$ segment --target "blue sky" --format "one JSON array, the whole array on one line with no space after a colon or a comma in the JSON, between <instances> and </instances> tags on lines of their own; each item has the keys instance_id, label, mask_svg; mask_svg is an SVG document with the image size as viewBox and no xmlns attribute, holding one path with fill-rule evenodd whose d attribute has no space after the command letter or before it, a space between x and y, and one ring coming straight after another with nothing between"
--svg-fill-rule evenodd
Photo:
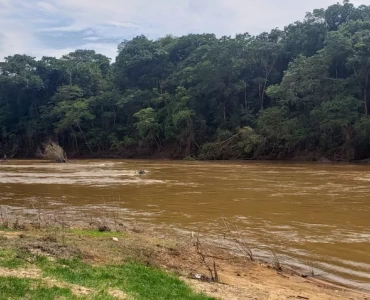
<instances>
[{"instance_id":1,"label":"blue sky","mask_svg":"<svg viewBox=\"0 0 370 300\"><path fill-rule=\"evenodd\" d=\"M180 35L191 33L202 33L206 32L215 33L219 36L247 32L255 34L277 27L282 27L297 20L302 20L306 12L318 8L326 7L337 2L337 0L165 0L6 0L0 0L0 61L6 56L18 53L31 55L39 58L43 56L54 56L59 57L77 49L93 49L112 58L116 55L117 44L124 39L129 39L139 34L144 34L152 38L157 38L167 34ZM355 4L370 4L370 0L351 0Z\"/></svg>"}]
</instances>

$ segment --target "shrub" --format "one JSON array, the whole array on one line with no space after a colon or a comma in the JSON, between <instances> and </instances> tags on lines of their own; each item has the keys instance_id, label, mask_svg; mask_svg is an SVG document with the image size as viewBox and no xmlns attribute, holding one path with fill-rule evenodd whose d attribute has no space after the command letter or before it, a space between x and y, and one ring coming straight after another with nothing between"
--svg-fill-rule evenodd
<instances>
[{"instance_id":1,"label":"shrub","mask_svg":"<svg viewBox=\"0 0 370 300\"><path fill-rule=\"evenodd\" d=\"M50 141L48 142L43 144L43 151L41 155L44 158L55 161L59 163L66 163L67 161L67 157L63 149L59 144L55 142Z\"/></svg>"}]
</instances>

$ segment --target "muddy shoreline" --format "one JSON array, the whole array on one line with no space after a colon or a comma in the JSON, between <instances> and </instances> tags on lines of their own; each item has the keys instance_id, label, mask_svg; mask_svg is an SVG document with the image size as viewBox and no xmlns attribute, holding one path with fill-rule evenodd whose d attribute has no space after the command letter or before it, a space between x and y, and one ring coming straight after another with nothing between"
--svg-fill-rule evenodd
<instances>
[{"instance_id":1,"label":"muddy shoreline","mask_svg":"<svg viewBox=\"0 0 370 300\"><path fill-rule=\"evenodd\" d=\"M367 166L327 164L257 163L230 162L214 163L167 161L107 161L97 160L73 161L69 164L55 164L44 161L12 161L1 167L1 205L9 210L9 215L24 214L31 220L34 228L41 227L38 223L55 225L56 220L70 225L64 226L85 228L91 226L96 229L99 223L111 222L111 231L125 231L127 227L149 227L153 231L174 231L176 236L188 238L193 230L194 234L200 232L204 240L213 246L240 254L240 249L230 241L230 233L224 239L225 227L222 223L223 216L235 223L253 251L256 260L273 262L272 250L277 253L281 262L286 266L293 266L305 276L313 275L324 275L324 279L359 288L369 288L370 264L368 257L368 215L367 196L370 188L366 183L369 179ZM148 170L145 175L137 174L140 169ZM348 201L355 198L356 202Z\"/></svg>"},{"instance_id":2,"label":"muddy shoreline","mask_svg":"<svg viewBox=\"0 0 370 300\"><path fill-rule=\"evenodd\" d=\"M167 152L159 152L161 153L147 154L122 154L102 153L98 153L93 155L89 154L81 154L83 155L72 154L68 155L68 159L73 160L145 160L154 160L163 161L163 160L178 161L217 162L271 162L310 163L322 163L320 164L337 163L339 164L344 163L363 164L367 165L370 164L370 158L365 159L351 160L340 159L313 153L282 158L272 158L260 157L248 159L235 159L213 160L200 160L196 157L175 157ZM8 161L15 160L40 160L39 157L24 155L16 156L9 157ZM5 161L0 163L6 163Z\"/></svg>"},{"instance_id":3,"label":"muddy shoreline","mask_svg":"<svg viewBox=\"0 0 370 300\"><path fill-rule=\"evenodd\" d=\"M78 220L73 216L65 212L61 214L51 211L45 211L38 209L25 213L7 210L1 206L0 215L0 235L5 231L7 236L11 238L22 239L26 236L40 241L40 236L46 236L47 246L36 246L41 249L57 248L61 247L61 243L65 244L65 240L72 237L78 239L68 244L73 247L66 252L77 251L75 246L85 252L90 244L81 247L80 241L87 241L83 231L94 231L102 233L104 238L98 240L102 244L95 247L96 240L93 241L94 252L95 258L91 258L91 253L86 255L94 263L113 263L117 257L113 259L111 253L107 254L105 247L112 244L112 237L117 236L120 240L122 235L133 237L132 245L133 251L139 253L139 262L155 265L177 274L197 290L222 299L252 299L247 297L243 298L246 291L240 285L242 281L251 289L251 284L255 287L253 280L257 277L259 282L258 287L264 286L264 290L256 292L260 296L253 299L268 299L264 296L274 294L273 290L279 287L291 294L300 293L304 296L297 295L297 299L330 299L334 295L339 299L370 299L370 292L365 290L353 288L333 282L326 278L310 273L310 269L300 269L278 261L261 260L256 256L253 261L244 254L235 252L236 245L231 239L227 247L226 244L218 245L211 239L204 235L155 226L134 222L129 223L122 220L106 217L80 216ZM205 256L208 264L215 263L221 279L220 283L227 286L227 292L215 292L214 285L219 285L211 276L207 265L200 260L196 243L197 239L201 242L202 252ZM320 298L314 298L313 291L318 294ZM58 253L51 249L52 254L58 257ZM264 282L264 275L270 278ZM197 280L201 274L202 281ZM218 291L224 290L219 286ZM270 299L284 299L271 297Z\"/></svg>"}]
</instances>

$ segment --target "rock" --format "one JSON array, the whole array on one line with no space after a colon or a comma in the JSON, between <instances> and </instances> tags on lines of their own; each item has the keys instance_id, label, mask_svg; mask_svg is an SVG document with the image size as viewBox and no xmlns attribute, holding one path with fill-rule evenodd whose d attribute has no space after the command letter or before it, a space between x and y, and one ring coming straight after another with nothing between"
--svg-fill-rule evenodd
<instances>
[{"instance_id":1,"label":"rock","mask_svg":"<svg viewBox=\"0 0 370 300\"><path fill-rule=\"evenodd\" d=\"M318 162L326 163L330 163L331 161L325 157L322 157L318 159Z\"/></svg>"},{"instance_id":2,"label":"rock","mask_svg":"<svg viewBox=\"0 0 370 300\"><path fill-rule=\"evenodd\" d=\"M117 239L119 238L114 237L111 239L116 242L120 241Z\"/></svg>"}]
</instances>

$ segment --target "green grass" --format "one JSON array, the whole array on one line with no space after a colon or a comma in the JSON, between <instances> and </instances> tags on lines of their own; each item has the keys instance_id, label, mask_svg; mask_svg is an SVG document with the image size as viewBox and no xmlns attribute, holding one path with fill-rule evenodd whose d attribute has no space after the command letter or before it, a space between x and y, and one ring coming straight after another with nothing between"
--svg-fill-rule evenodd
<instances>
[{"instance_id":1,"label":"green grass","mask_svg":"<svg viewBox=\"0 0 370 300\"><path fill-rule=\"evenodd\" d=\"M17 268L22 267L26 264L25 260L21 259L21 255L17 254L17 252L13 250L7 249L0 249L0 267L4 267L6 268L13 269Z\"/></svg>"},{"instance_id":2,"label":"green grass","mask_svg":"<svg viewBox=\"0 0 370 300\"><path fill-rule=\"evenodd\" d=\"M43 271L45 276L53 277L57 279L70 283L92 288L98 291L103 292L110 288L120 289L137 300L163 300L167 299L198 300L209 300L214 298L208 297L195 293L180 280L172 274L168 274L160 270L134 263L130 263L118 266L94 267L86 264L77 259L73 260L60 260L56 262L49 262L46 260L39 260L38 265Z\"/></svg>"},{"instance_id":3,"label":"green grass","mask_svg":"<svg viewBox=\"0 0 370 300\"><path fill-rule=\"evenodd\" d=\"M148 267L138 264L126 264L126 265L114 268L117 275L121 275L124 279L124 289L130 294L134 295L137 300L152 299L180 299L199 300L214 299L200 294L196 294L180 280L173 275L167 274L160 270Z\"/></svg>"},{"instance_id":4,"label":"green grass","mask_svg":"<svg viewBox=\"0 0 370 300\"><path fill-rule=\"evenodd\" d=\"M125 235L123 233L111 232L101 232L97 230L76 230L74 229L69 231L70 232L73 234L81 236L92 237L121 237Z\"/></svg>"},{"instance_id":5,"label":"green grass","mask_svg":"<svg viewBox=\"0 0 370 300\"><path fill-rule=\"evenodd\" d=\"M15 231L15 230L3 225L0 225L0 233L1 231L6 232L10 232Z\"/></svg>"},{"instance_id":6,"label":"green grass","mask_svg":"<svg viewBox=\"0 0 370 300\"><path fill-rule=\"evenodd\" d=\"M106 300L117 299L108 293L112 290L121 291L128 296L128 299L139 300L170 300L174 299L189 300L211 300L212 298L193 292L186 284L174 275L155 268L150 267L137 263L127 263L122 265L106 266L93 266L82 262L80 258L51 260L44 256L35 256L17 249L7 248L4 244L0 250L0 267L12 269L33 265L41 270L43 275L41 279L18 278L8 277L0 277L0 300L5 299L83 299ZM90 230L74 230L74 234L85 235L91 237L125 236L115 233ZM91 289L92 293L83 297L74 295L67 284L73 284ZM62 284L64 288L54 287L48 283L50 278Z\"/></svg>"},{"instance_id":7,"label":"green grass","mask_svg":"<svg viewBox=\"0 0 370 300\"><path fill-rule=\"evenodd\" d=\"M6 277L0 277L0 299L31 299L46 300L63 299L79 299L72 294L71 290L62 288L53 287L49 288L42 285L39 281L31 279L20 278Z\"/></svg>"}]
</instances>

